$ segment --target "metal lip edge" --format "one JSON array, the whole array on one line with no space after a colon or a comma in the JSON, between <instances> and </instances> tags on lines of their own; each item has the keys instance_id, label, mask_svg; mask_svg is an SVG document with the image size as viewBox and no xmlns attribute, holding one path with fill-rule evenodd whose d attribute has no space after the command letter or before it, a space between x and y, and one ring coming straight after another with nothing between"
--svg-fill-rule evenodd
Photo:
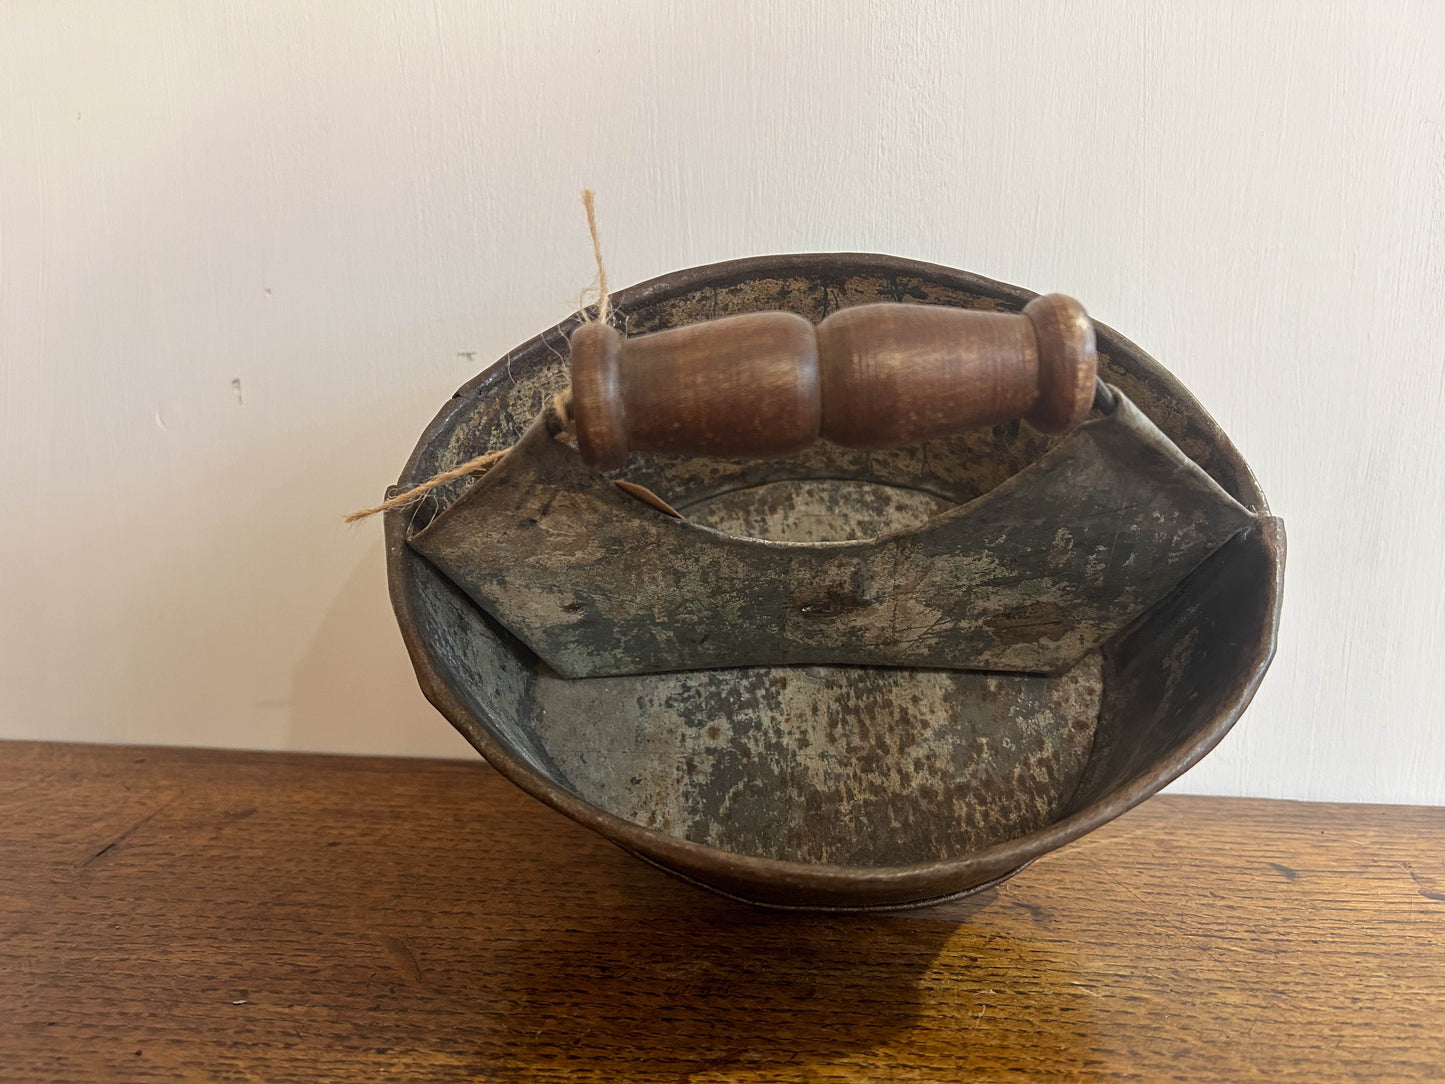
<instances>
[{"instance_id":1,"label":"metal lip edge","mask_svg":"<svg viewBox=\"0 0 1445 1084\"><path fill-rule=\"evenodd\" d=\"M869 914L923 909L967 898L996 887L1010 880L1033 864L1036 859L1030 859L1000 875L965 888L936 895L896 902L849 904L820 904L772 902L731 891L670 867L640 852L630 850L620 844L615 844L627 854L680 881L736 903L740 903L766 911L801 913Z\"/></svg>"},{"instance_id":2,"label":"metal lip edge","mask_svg":"<svg viewBox=\"0 0 1445 1084\"><path fill-rule=\"evenodd\" d=\"M1009 302L1020 308L1038 294L1022 288L948 267L886 254L850 252L792 253L750 256L665 273L613 293L610 304L617 311L667 301L700 289L724 287L775 273L816 275L821 271L843 278L851 274L908 275L945 283L951 287ZM465 400L483 394L505 371L507 358L515 363L538 351L552 354L545 340L552 335L566 336L584 321L581 312L573 312L561 321L503 354L499 359L459 387L428 424L397 480L397 486L415 481L419 458Z\"/></svg>"},{"instance_id":3,"label":"metal lip edge","mask_svg":"<svg viewBox=\"0 0 1445 1084\"><path fill-rule=\"evenodd\" d=\"M1004 301L1020 309L1039 294L1025 288L946 266L887 254L853 252L762 254L665 273L614 293L613 305L618 310L666 301L701 289L723 287L774 274L804 274L817 277L859 275L920 277L939 285ZM1252 469L1208 410L1177 377L1136 344L1110 326L1094 320L1101 352L1110 358L1119 353L1132 362L1125 370L1142 369L1170 396L1194 407L1205 426L1207 438L1218 447L1238 477L1247 483L1251 492L1239 494L1241 502L1261 516L1269 515L1269 507ZM444 431L456 413L506 375L508 361L532 364L538 354L550 357L556 350L545 341L551 335L565 336L583 321L580 311L573 314L509 351L457 389L426 426L398 478L397 486L417 482L420 460L434 439Z\"/></svg>"}]
</instances>

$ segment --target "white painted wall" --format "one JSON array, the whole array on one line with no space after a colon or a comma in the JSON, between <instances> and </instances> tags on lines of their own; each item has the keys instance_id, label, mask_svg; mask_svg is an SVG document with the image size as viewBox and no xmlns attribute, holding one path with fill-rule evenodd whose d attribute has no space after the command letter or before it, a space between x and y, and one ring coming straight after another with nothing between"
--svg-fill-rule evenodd
<instances>
[{"instance_id":1,"label":"white painted wall","mask_svg":"<svg viewBox=\"0 0 1445 1084\"><path fill-rule=\"evenodd\" d=\"M0 11L0 736L462 755L465 747L418 694L385 598L379 525L343 529L339 513L377 498L440 403L472 372L567 313L592 267L576 190L597 188L612 275L619 285L694 264L770 251L875 250L940 262L1036 288L1065 290L1176 370L1238 442L1290 530L1291 551L1282 652L1245 722L1183 785L1196 791L1445 804L1445 586L1445 435L1445 5L1281 0L1277 3L678 3L73 3L9 0Z\"/></svg>"}]
</instances>

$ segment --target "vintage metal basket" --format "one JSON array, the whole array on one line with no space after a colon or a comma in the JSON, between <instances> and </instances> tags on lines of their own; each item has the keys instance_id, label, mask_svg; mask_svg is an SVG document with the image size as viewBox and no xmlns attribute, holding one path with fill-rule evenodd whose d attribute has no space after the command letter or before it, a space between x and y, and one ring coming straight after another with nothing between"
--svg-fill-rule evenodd
<instances>
[{"instance_id":1,"label":"vintage metal basket","mask_svg":"<svg viewBox=\"0 0 1445 1084\"><path fill-rule=\"evenodd\" d=\"M1185 387L1129 341L1097 326L1098 386L1087 421L1054 436L1017 420L881 449L821 441L762 456L633 453L621 470L602 474L583 463L553 396L568 387L572 320L537 336L459 390L424 432L393 494L491 449L516 447L483 478L460 480L385 518L392 601L423 692L495 768L532 795L668 872L741 900L777 907L856 909L928 904L991 884L1141 802L1208 753L1243 712L1273 657L1285 537L1242 457ZM1015 314L1034 294L959 271L874 254L768 256L677 272L614 295L615 325L630 337L745 313L786 310L815 323L844 308L887 302Z\"/></svg>"}]
</instances>

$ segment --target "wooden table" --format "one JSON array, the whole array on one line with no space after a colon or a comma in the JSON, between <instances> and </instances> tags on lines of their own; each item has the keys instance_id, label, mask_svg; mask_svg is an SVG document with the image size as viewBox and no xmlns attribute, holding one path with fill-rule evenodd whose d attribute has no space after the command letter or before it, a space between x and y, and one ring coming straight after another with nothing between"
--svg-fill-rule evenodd
<instances>
[{"instance_id":1,"label":"wooden table","mask_svg":"<svg viewBox=\"0 0 1445 1084\"><path fill-rule=\"evenodd\" d=\"M0 1080L364 1081L798 1081L1040 1079L1246 1080L1259 1078L1445 1080L1445 810L1163 797L1038 863L1006 885L956 904L886 916L800 916L754 912L669 879L524 796L482 764L0 742Z\"/></svg>"}]
</instances>

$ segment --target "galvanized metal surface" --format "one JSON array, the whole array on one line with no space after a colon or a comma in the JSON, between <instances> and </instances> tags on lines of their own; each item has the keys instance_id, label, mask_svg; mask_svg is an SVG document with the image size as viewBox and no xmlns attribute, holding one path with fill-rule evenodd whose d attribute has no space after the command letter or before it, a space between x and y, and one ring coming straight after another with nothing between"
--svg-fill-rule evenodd
<instances>
[{"instance_id":1,"label":"galvanized metal surface","mask_svg":"<svg viewBox=\"0 0 1445 1084\"><path fill-rule=\"evenodd\" d=\"M582 463L575 450L554 440L560 420L540 416L511 453L411 540L411 544L560 674L573 678L723 667L807 664L941 668L1038 673L1061 672L1129 624L1225 541L1251 524L1250 514L1171 444L1124 396L1110 414L1087 421L1014 476L965 505L949 509L918 526L852 542L781 543L733 535L661 513L628 496ZM793 505L756 505L752 516L771 535L770 512L790 524L798 509ZM856 489L824 494L859 499L866 517L877 518L876 494ZM902 479L911 490L936 491L947 484L927 473ZM816 522L828 509L813 495L804 505Z\"/></svg>"},{"instance_id":2,"label":"galvanized metal surface","mask_svg":"<svg viewBox=\"0 0 1445 1084\"><path fill-rule=\"evenodd\" d=\"M1049 824L1078 781L1091 748L1102 692L1102 658L1094 651L1061 677L926 670L823 667L761 668L583 680L542 677L536 686L533 730L577 795L625 820L734 853L783 860L861 866L938 861L1026 834Z\"/></svg>"},{"instance_id":3,"label":"galvanized metal surface","mask_svg":"<svg viewBox=\"0 0 1445 1084\"><path fill-rule=\"evenodd\" d=\"M387 516L388 560L394 604L424 691L496 767L533 795L663 867L729 894L773 905L845 908L901 905L966 890L998 878L1142 800L1210 749L1242 711L1273 654L1283 537L1238 454L1183 388L1126 340L1101 327L1101 370L1256 519L1126 630L1114 636L1070 680L949 673L776 667L569 681L561 679L406 543L463 485L418 510ZM949 270L880 256L773 257L684 272L617 295L634 332L754 308L788 307L814 319L838 303L914 296L918 301L1020 308L1030 293ZM565 379L565 325L521 348L459 394L426 432L401 480L406 484L489 448L509 445ZM949 479L937 499L956 503L986 492L1045 454L1053 443L1021 427L999 427L962 441L989 454L940 457L917 448L867 456L831 477L892 483L919 476L918 460L928 454L932 475ZM720 497L723 515L762 516L777 529L790 529L760 501L729 496L778 480L775 463L633 457L626 474L674 501L690 495L697 519ZM815 478L839 470L821 462Z\"/></svg>"},{"instance_id":4,"label":"galvanized metal surface","mask_svg":"<svg viewBox=\"0 0 1445 1084\"><path fill-rule=\"evenodd\" d=\"M933 517L953 508L956 503L922 490L849 479L779 480L692 501L682 501L680 510L691 522L736 536L782 542L809 543L870 539L886 533L920 528Z\"/></svg>"}]
</instances>

